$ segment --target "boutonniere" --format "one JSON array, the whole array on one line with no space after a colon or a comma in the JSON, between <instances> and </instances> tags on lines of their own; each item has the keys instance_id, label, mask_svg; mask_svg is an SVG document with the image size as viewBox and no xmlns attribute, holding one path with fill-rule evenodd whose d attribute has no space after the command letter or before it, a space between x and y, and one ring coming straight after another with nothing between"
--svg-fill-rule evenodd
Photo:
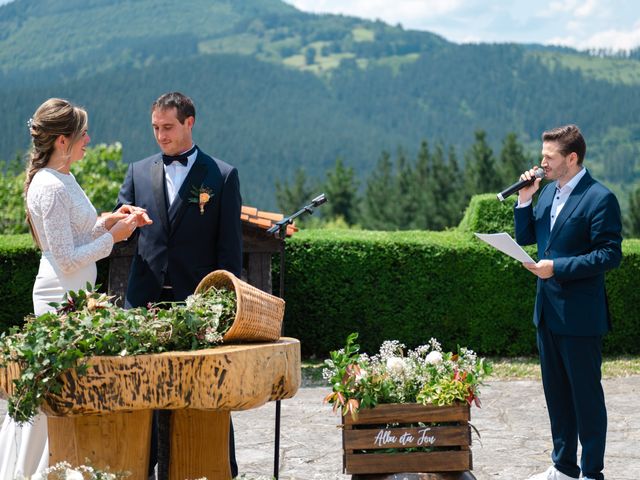
<instances>
[{"instance_id":1,"label":"boutonniere","mask_svg":"<svg viewBox=\"0 0 640 480\"><path fill-rule=\"evenodd\" d=\"M195 186L192 187L192 195L194 196L189 199L190 203L195 203L199 205L200 213L202 216L204 213L204 209L205 205L209 202L212 196L214 195L212 190L202 184L199 188Z\"/></svg>"}]
</instances>

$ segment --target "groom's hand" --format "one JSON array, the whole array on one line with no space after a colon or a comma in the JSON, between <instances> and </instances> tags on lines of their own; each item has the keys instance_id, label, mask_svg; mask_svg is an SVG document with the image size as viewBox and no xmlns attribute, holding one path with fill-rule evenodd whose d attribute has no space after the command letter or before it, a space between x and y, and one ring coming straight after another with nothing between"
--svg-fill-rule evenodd
<instances>
[{"instance_id":1,"label":"groom's hand","mask_svg":"<svg viewBox=\"0 0 640 480\"><path fill-rule=\"evenodd\" d=\"M136 226L141 227L152 224L153 222L148 215L146 209L132 205L123 205L116 211L119 213L131 215L135 215Z\"/></svg>"}]
</instances>

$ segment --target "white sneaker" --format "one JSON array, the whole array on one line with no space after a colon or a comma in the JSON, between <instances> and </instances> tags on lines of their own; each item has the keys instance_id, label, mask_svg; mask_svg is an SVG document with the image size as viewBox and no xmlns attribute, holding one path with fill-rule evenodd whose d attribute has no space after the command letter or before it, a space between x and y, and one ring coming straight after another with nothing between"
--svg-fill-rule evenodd
<instances>
[{"instance_id":1,"label":"white sneaker","mask_svg":"<svg viewBox=\"0 0 640 480\"><path fill-rule=\"evenodd\" d=\"M554 466L550 466L548 470L543 473L537 474L529 478L528 480L579 480L573 477L570 477L557 470Z\"/></svg>"}]
</instances>

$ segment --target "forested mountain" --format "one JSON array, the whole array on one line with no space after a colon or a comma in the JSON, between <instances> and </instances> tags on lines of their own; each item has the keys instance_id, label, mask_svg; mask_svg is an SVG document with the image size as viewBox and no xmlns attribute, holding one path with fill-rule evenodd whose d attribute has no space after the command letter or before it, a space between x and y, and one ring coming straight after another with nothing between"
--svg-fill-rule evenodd
<instances>
[{"instance_id":1,"label":"forested mountain","mask_svg":"<svg viewBox=\"0 0 640 480\"><path fill-rule=\"evenodd\" d=\"M584 130L589 146L588 165L619 191L627 189L640 177L640 120L640 61L632 58L600 58L569 49L552 49L534 45L490 44L457 45L432 34L344 16L306 14L278 0L18 0L0 7L0 129L0 158L9 159L29 144L26 122L36 106L49 96L62 96L88 107L93 142L122 142L125 161L133 161L157 151L149 124L149 105L160 93L177 89L193 97L198 111L195 133L196 142L208 152L239 167L245 203L274 208L274 180L288 180L301 165L310 177L323 175L340 157L362 177L374 170L382 151L403 148L408 155L416 155L422 139L455 147L461 154L474 140L474 131L484 130L491 145L498 147L508 132L516 132L527 147L537 152L540 131L564 123L577 123Z\"/></svg>"}]
</instances>

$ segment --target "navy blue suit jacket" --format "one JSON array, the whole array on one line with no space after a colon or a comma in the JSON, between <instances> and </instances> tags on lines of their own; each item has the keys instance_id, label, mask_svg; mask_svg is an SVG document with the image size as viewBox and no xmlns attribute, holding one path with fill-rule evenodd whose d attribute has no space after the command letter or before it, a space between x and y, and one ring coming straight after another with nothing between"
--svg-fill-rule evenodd
<instances>
[{"instance_id":1,"label":"navy blue suit jacket","mask_svg":"<svg viewBox=\"0 0 640 480\"><path fill-rule=\"evenodd\" d=\"M225 269L240 277L242 265L242 232L240 214L242 204L237 170L229 164L210 157L198 149L198 155L170 208L166 207L164 169L161 153L131 164L119 194L118 203L135 205L146 209L154 224L138 229L137 249L131 266L125 302L126 307L142 306L159 300L163 284L171 283L175 300L182 300L194 292L196 286L205 275L217 269ZM195 197L194 188L199 191L203 186L213 193L202 214L198 204L190 200Z\"/></svg>"},{"instance_id":2,"label":"navy blue suit jacket","mask_svg":"<svg viewBox=\"0 0 640 480\"><path fill-rule=\"evenodd\" d=\"M552 231L550 231L550 214L556 183L547 184L541 191L536 205L523 208L514 208L516 241L521 245L538 244L538 259L552 259L554 263L554 274L550 279L537 279L537 292L534 313L534 324L538 325L543 315L550 330L556 334L580 336L595 336L605 334L611 327L605 289L605 272L618 266L622 258L621 245L621 216L618 201L612 192L595 180L587 172L571 193L557 218Z\"/></svg>"}]
</instances>

